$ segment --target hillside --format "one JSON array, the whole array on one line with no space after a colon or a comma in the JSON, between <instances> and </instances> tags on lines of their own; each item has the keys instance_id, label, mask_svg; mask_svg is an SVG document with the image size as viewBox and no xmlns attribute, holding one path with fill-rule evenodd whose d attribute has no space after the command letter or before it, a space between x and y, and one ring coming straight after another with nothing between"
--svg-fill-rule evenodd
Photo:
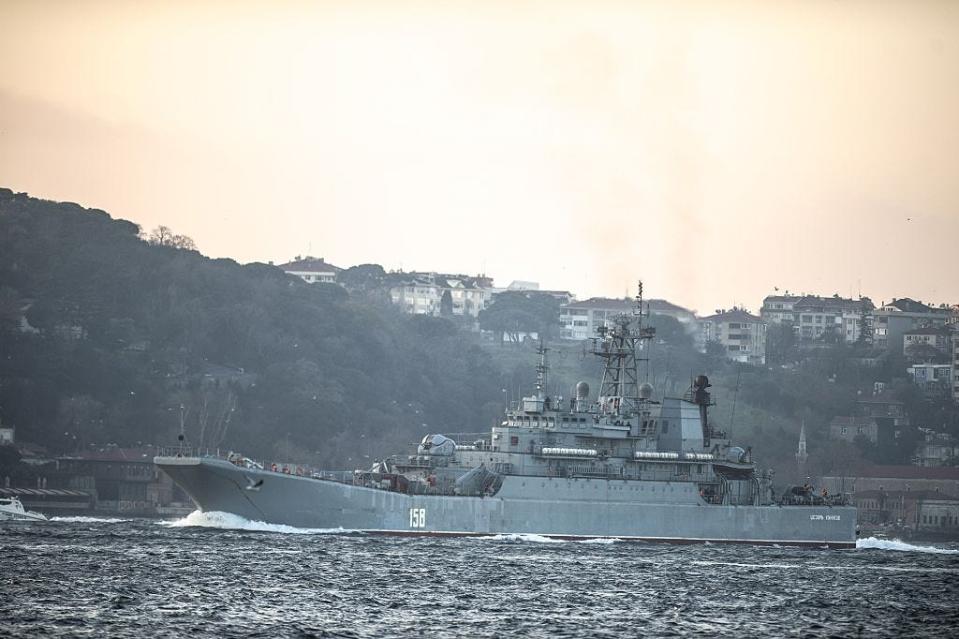
<instances>
[{"instance_id":1,"label":"hillside","mask_svg":"<svg viewBox=\"0 0 959 639\"><path fill-rule=\"evenodd\" d=\"M401 450L427 432L484 432L500 416L505 402L531 391L536 357L533 346L487 342L448 319L399 314L369 273L383 273L375 264L350 269L352 295L337 285L307 284L273 266L205 258L186 241L157 246L145 240L138 225L69 203L54 203L0 189L0 420L16 426L19 440L42 444L54 452L67 452L93 445L171 444L182 427L189 443L336 467L364 466L367 459ZM811 472L824 472L864 460L907 464L917 431L912 427L888 450L835 444L828 439L828 423L834 416L852 414L858 396L882 380L906 403L914 424L956 430L956 413L934 409L909 385L897 380L905 371L901 358L886 358L877 366L863 366L845 345L833 346L793 366L760 368L730 363L720 353L696 353L691 337L673 318L653 316L658 333L649 350L648 378L660 394L682 395L694 374L707 373L714 383L714 421L787 477L795 477L794 455L801 423L807 424ZM568 396L577 380L588 380L596 392L601 369L585 343L555 341L551 346L551 394Z\"/></svg>"},{"instance_id":2,"label":"hillside","mask_svg":"<svg viewBox=\"0 0 959 639\"><path fill-rule=\"evenodd\" d=\"M43 201L3 189L0 193L0 412L3 422L16 425L19 440L40 443L58 453L91 444L174 443L182 420L188 439L197 445L241 448L262 455L281 454L327 464L348 465L419 438L423 431L454 423L460 432L485 429L501 407L501 387L493 360L446 320L402 315L387 305L355 300L335 285L308 285L272 266L209 259L194 251L148 244L135 224L73 204Z\"/></svg>"}]
</instances>

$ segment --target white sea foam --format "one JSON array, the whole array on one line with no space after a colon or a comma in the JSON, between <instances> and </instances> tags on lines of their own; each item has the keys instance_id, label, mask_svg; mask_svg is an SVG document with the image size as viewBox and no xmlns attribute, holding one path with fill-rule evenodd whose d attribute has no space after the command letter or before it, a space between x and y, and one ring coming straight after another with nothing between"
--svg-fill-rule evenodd
<instances>
[{"instance_id":1,"label":"white sea foam","mask_svg":"<svg viewBox=\"0 0 959 639\"><path fill-rule=\"evenodd\" d=\"M578 541L577 543L606 545L613 544L621 540L617 538L591 538Z\"/></svg>"},{"instance_id":2,"label":"white sea foam","mask_svg":"<svg viewBox=\"0 0 959 639\"><path fill-rule=\"evenodd\" d=\"M50 518L50 521L70 523L117 523L129 521L131 519L117 518L104 518L85 516L56 516Z\"/></svg>"},{"instance_id":3,"label":"white sea foam","mask_svg":"<svg viewBox=\"0 0 959 639\"><path fill-rule=\"evenodd\" d=\"M321 529L315 528L301 528L279 524L272 524L261 521L253 521L234 514L216 511L204 512L197 510L178 520L158 522L168 527L200 527L221 529L266 532L286 534L341 534L355 532L342 528Z\"/></svg>"},{"instance_id":4,"label":"white sea foam","mask_svg":"<svg viewBox=\"0 0 959 639\"><path fill-rule=\"evenodd\" d=\"M539 543L564 543L564 540L552 538L535 534L530 534L513 533L509 534L498 534L481 538L493 541L513 541Z\"/></svg>"},{"instance_id":5,"label":"white sea foam","mask_svg":"<svg viewBox=\"0 0 959 639\"><path fill-rule=\"evenodd\" d=\"M959 554L959 550L942 548L931 546L922 546L910 544L897 539L890 540L871 537L857 540L856 549L875 549L908 552L919 552L939 554Z\"/></svg>"}]
</instances>

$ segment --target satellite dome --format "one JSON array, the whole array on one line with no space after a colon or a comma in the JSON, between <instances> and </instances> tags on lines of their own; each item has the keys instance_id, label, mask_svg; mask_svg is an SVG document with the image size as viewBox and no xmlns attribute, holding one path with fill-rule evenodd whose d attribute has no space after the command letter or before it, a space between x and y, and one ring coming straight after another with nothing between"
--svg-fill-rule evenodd
<instances>
[{"instance_id":1,"label":"satellite dome","mask_svg":"<svg viewBox=\"0 0 959 639\"><path fill-rule=\"evenodd\" d=\"M651 398L654 390L652 384L645 382L639 386L639 398L647 400Z\"/></svg>"},{"instance_id":2,"label":"satellite dome","mask_svg":"<svg viewBox=\"0 0 959 639\"><path fill-rule=\"evenodd\" d=\"M576 399L584 400L588 398L590 389L588 383L584 381L579 381L576 385Z\"/></svg>"}]
</instances>

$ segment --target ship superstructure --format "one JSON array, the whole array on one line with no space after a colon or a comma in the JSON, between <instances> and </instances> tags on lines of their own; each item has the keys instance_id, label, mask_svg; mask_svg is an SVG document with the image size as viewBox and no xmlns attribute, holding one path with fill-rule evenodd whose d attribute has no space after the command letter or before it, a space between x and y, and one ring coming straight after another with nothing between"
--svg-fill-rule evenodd
<instances>
[{"instance_id":1,"label":"ship superstructure","mask_svg":"<svg viewBox=\"0 0 959 639\"><path fill-rule=\"evenodd\" d=\"M450 534L531 533L567 538L598 537L689 542L706 541L798 544L837 547L855 546L856 511L839 496L818 498L805 489L794 489L777 499L772 490L772 472L759 472L749 449L735 445L709 422L710 382L703 374L695 378L683 396L654 401L652 385L639 381L638 364L655 329L646 327L641 282L633 312L609 319L592 342L592 352L605 362L598 394L594 398L587 383L579 381L571 398L548 395L548 348L540 344L535 391L512 406L488 435L463 444L441 434L425 435L413 455L384 459L368 469L335 480L272 472L248 463L185 455L157 457L156 463L179 483L203 510L225 510L253 519L304 526L402 534Z\"/></svg>"}]
</instances>

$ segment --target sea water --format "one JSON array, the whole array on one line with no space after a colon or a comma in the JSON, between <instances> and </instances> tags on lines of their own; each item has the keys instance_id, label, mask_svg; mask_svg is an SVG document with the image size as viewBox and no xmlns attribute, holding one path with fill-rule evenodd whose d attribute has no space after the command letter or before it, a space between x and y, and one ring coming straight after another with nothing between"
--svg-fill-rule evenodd
<instances>
[{"instance_id":1,"label":"sea water","mask_svg":"<svg viewBox=\"0 0 959 639\"><path fill-rule=\"evenodd\" d=\"M339 529L303 529L253 522L225 513L196 513L179 520L71 517L42 522L6 522L0 525L0 636L371 637L540 637L955 636L959 621L959 547L948 544L927 545L875 539L861 540L854 551L720 545L672 545L601 540L568 543L534 535L496 535L478 538L400 538L375 536Z\"/></svg>"}]
</instances>

